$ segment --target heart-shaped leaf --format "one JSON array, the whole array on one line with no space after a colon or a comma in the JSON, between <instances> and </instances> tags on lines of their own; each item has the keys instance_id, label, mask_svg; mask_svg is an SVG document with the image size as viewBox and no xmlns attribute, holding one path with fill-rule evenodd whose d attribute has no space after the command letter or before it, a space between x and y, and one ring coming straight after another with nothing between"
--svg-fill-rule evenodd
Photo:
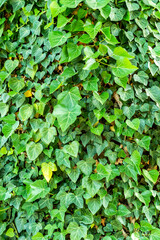
<instances>
[{"instance_id":1,"label":"heart-shaped leaf","mask_svg":"<svg viewBox=\"0 0 160 240\"><path fill-rule=\"evenodd\" d=\"M94 39L96 35L97 35L101 28L102 24L103 23L99 22L94 26L95 25L88 25L84 27L84 30L88 33L90 37Z\"/></svg>"},{"instance_id":2,"label":"heart-shaped leaf","mask_svg":"<svg viewBox=\"0 0 160 240\"><path fill-rule=\"evenodd\" d=\"M47 184L46 180L37 180L28 184L29 183L26 183L27 187L27 197L26 201L28 202L32 202L36 200L36 199L43 198L49 193L50 189L47 185Z\"/></svg>"},{"instance_id":3,"label":"heart-shaped leaf","mask_svg":"<svg viewBox=\"0 0 160 240\"><path fill-rule=\"evenodd\" d=\"M26 145L26 150L29 160L34 160L40 155L43 150L43 146L39 143L37 143L31 142Z\"/></svg>"},{"instance_id":4,"label":"heart-shaped leaf","mask_svg":"<svg viewBox=\"0 0 160 240\"><path fill-rule=\"evenodd\" d=\"M79 148L79 143L77 141L73 141L71 144L67 145L64 146L63 150L64 152L69 154L70 155L74 157L77 157Z\"/></svg>"},{"instance_id":5,"label":"heart-shaped leaf","mask_svg":"<svg viewBox=\"0 0 160 240\"><path fill-rule=\"evenodd\" d=\"M36 65L35 64L32 68L28 67L26 68L26 72L33 80L34 78L34 77L38 69L38 66Z\"/></svg>"},{"instance_id":6,"label":"heart-shaped leaf","mask_svg":"<svg viewBox=\"0 0 160 240\"><path fill-rule=\"evenodd\" d=\"M66 105L68 106L58 104L58 105L55 106L53 113L53 114L56 118L57 116L58 122L63 132L66 131L69 126L74 123L77 117L77 116L81 114L81 109L80 111L81 107L77 104L76 104L73 106Z\"/></svg>"},{"instance_id":7,"label":"heart-shaped leaf","mask_svg":"<svg viewBox=\"0 0 160 240\"><path fill-rule=\"evenodd\" d=\"M76 8L81 1L82 3L82 0L60 0L60 3L69 8Z\"/></svg>"},{"instance_id":8,"label":"heart-shaped leaf","mask_svg":"<svg viewBox=\"0 0 160 240\"><path fill-rule=\"evenodd\" d=\"M17 66L19 65L19 61L17 60L7 60L4 65L6 70L10 73L14 71Z\"/></svg>"},{"instance_id":9,"label":"heart-shaped leaf","mask_svg":"<svg viewBox=\"0 0 160 240\"><path fill-rule=\"evenodd\" d=\"M42 138L41 138L44 143L48 145L53 141L57 133L55 128L53 127L47 128L49 127L45 127L40 130L40 131L42 135Z\"/></svg>"},{"instance_id":10,"label":"heart-shaped leaf","mask_svg":"<svg viewBox=\"0 0 160 240\"><path fill-rule=\"evenodd\" d=\"M22 121L25 121L32 115L33 111L33 106L28 104L27 104L25 105L24 105L20 108L19 113L20 117Z\"/></svg>"},{"instance_id":11,"label":"heart-shaped leaf","mask_svg":"<svg viewBox=\"0 0 160 240\"><path fill-rule=\"evenodd\" d=\"M117 85L118 83L118 85L124 87L122 88L126 88L128 80L128 78L126 77L121 78L115 77L115 81Z\"/></svg>"},{"instance_id":12,"label":"heart-shaped leaf","mask_svg":"<svg viewBox=\"0 0 160 240\"><path fill-rule=\"evenodd\" d=\"M52 1L50 5L50 7L52 15L53 18L57 16L61 13L65 11L66 9L66 7L64 6L60 7L58 3L56 1Z\"/></svg>"},{"instance_id":13,"label":"heart-shaped leaf","mask_svg":"<svg viewBox=\"0 0 160 240\"><path fill-rule=\"evenodd\" d=\"M105 127L101 124L100 124L96 127L91 127L91 132L95 134L96 135L100 136L104 128Z\"/></svg>"},{"instance_id":14,"label":"heart-shaped leaf","mask_svg":"<svg viewBox=\"0 0 160 240\"><path fill-rule=\"evenodd\" d=\"M127 119L126 122L129 127L135 130L138 130L140 124L140 120L137 118L136 118L131 121Z\"/></svg>"},{"instance_id":15,"label":"heart-shaped leaf","mask_svg":"<svg viewBox=\"0 0 160 240\"><path fill-rule=\"evenodd\" d=\"M93 8L94 9L100 9L106 6L108 2L109 4L110 0L86 0L87 3L89 7Z\"/></svg>"},{"instance_id":16,"label":"heart-shaped leaf","mask_svg":"<svg viewBox=\"0 0 160 240\"><path fill-rule=\"evenodd\" d=\"M0 81L2 82L8 77L8 73L4 71L1 71L0 74Z\"/></svg>"},{"instance_id":17,"label":"heart-shaped leaf","mask_svg":"<svg viewBox=\"0 0 160 240\"><path fill-rule=\"evenodd\" d=\"M87 204L89 209L93 215L97 213L97 212L101 207L101 203L99 198L95 198L88 200L88 203Z\"/></svg>"},{"instance_id":18,"label":"heart-shaped leaf","mask_svg":"<svg viewBox=\"0 0 160 240\"><path fill-rule=\"evenodd\" d=\"M130 107L126 106L123 107L123 112L126 117L127 115L127 119L128 117L129 119L134 115L135 111L135 105L131 105Z\"/></svg>"},{"instance_id":19,"label":"heart-shaped leaf","mask_svg":"<svg viewBox=\"0 0 160 240\"><path fill-rule=\"evenodd\" d=\"M116 66L113 66L112 71L114 75L118 77L123 78L130 74L131 74L137 70L138 68L136 66L132 65L130 61L129 62L128 58L124 58L120 60L117 60Z\"/></svg>"},{"instance_id":20,"label":"heart-shaped leaf","mask_svg":"<svg viewBox=\"0 0 160 240\"><path fill-rule=\"evenodd\" d=\"M136 150L132 153L131 158L131 160L133 164L136 168L138 170L139 174L141 174L140 165L141 161L141 157L140 153Z\"/></svg>"},{"instance_id":21,"label":"heart-shaped leaf","mask_svg":"<svg viewBox=\"0 0 160 240\"><path fill-rule=\"evenodd\" d=\"M6 237L7 236L11 238L15 236L14 231L14 229L13 228L9 228L6 233Z\"/></svg>"},{"instance_id":22,"label":"heart-shaped leaf","mask_svg":"<svg viewBox=\"0 0 160 240\"><path fill-rule=\"evenodd\" d=\"M52 176L52 172L55 171L57 171L57 168L55 164L51 162L48 163L44 162L43 164L42 162L41 169L42 167L42 172L47 182L49 182Z\"/></svg>"},{"instance_id":23,"label":"heart-shaped leaf","mask_svg":"<svg viewBox=\"0 0 160 240\"><path fill-rule=\"evenodd\" d=\"M15 77L11 78L10 78L8 82L9 87L13 90L13 91L18 92L25 86L24 79L22 78L19 79Z\"/></svg>"},{"instance_id":24,"label":"heart-shaped leaf","mask_svg":"<svg viewBox=\"0 0 160 240\"><path fill-rule=\"evenodd\" d=\"M135 140L139 146L147 150L148 151L149 151L150 141L151 141L151 137L147 136L144 136L141 140L137 139Z\"/></svg>"},{"instance_id":25,"label":"heart-shaped leaf","mask_svg":"<svg viewBox=\"0 0 160 240\"><path fill-rule=\"evenodd\" d=\"M56 47L57 46L63 45L71 35L70 33L63 34L62 32L58 31L51 31L49 34L49 40L52 48Z\"/></svg>"},{"instance_id":26,"label":"heart-shaped leaf","mask_svg":"<svg viewBox=\"0 0 160 240\"><path fill-rule=\"evenodd\" d=\"M93 94L96 99L102 104L104 104L109 97L109 93L108 92L104 92L100 95L96 92L93 93Z\"/></svg>"},{"instance_id":27,"label":"heart-shaped leaf","mask_svg":"<svg viewBox=\"0 0 160 240\"><path fill-rule=\"evenodd\" d=\"M157 181L159 174L160 173L156 170L155 169L148 171L144 169L143 168L143 173L145 177L155 184Z\"/></svg>"},{"instance_id":28,"label":"heart-shaped leaf","mask_svg":"<svg viewBox=\"0 0 160 240\"><path fill-rule=\"evenodd\" d=\"M44 240L45 239L42 233L39 232L35 234L32 238L32 240Z\"/></svg>"},{"instance_id":29,"label":"heart-shaped leaf","mask_svg":"<svg viewBox=\"0 0 160 240\"><path fill-rule=\"evenodd\" d=\"M159 104L160 107L160 88L158 86L154 86L148 89L146 89L146 92L149 97L158 104Z\"/></svg>"},{"instance_id":30,"label":"heart-shaped leaf","mask_svg":"<svg viewBox=\"0 0 160 240\"><path fill-rule=\"evenodd\" d=\"M81 238L85 238L85 237L87 234L87 227L83 225L80 225L80 226L75 222L70 222L69 227L68 225L67 231L70 233L71 237L72 240L80 240Z\"/></svg>"},{"instance_id":31,"label":"heart-shaped leaf","mask_svg":"<svg viewBox=\"0 0 160 240\"><path fill-rule=\"evenodd\" d=\"M120 60L118 59L123 60L121 59L126 58L130 59L135 58L133 56L128 53L125 49L119 46L120 47L116 47L114 50L112 55L110 56L117 60Z\"/></svg>"}]
</instances>

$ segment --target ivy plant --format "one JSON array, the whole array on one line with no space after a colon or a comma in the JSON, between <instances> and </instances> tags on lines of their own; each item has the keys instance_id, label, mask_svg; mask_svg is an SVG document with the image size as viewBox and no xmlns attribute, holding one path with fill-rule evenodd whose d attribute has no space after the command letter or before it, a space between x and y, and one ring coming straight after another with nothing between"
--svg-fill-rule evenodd
<instances>
[{"instance_id":1,"label":"ivy plant","mask_svg":"<svg viewBox=\"0 0 160 240\"><path fill-rule=\"evenodd\" d=\"M156 240L160 239L160 221L159 217L160 205L160 179L159 175L160 161L160 67L160 5L159 0L33 0L0 0L0 240L8 239L31 240L66 240Z\"/></svg>"}]
</instances>

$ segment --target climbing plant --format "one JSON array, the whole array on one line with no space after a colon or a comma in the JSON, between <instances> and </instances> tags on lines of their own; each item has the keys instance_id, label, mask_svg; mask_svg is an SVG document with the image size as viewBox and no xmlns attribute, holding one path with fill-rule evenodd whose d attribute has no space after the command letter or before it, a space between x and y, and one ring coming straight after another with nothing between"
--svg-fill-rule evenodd
<instances>
[{"instance_id":1,"label":"climbing plant","mask_svg":"<svg viewBox=\"0 0 160 240\"><path fill-rule=\"evenodd\" d=\"M160 185L159 181L160 153L160 42L160 5L159 0L28 0L0 0L0 240L6 239L33 240L63 240L67 239L76 240L156 240L160 239L160 220L159 216L160 204Z\"/></svg>"}]
</instances>

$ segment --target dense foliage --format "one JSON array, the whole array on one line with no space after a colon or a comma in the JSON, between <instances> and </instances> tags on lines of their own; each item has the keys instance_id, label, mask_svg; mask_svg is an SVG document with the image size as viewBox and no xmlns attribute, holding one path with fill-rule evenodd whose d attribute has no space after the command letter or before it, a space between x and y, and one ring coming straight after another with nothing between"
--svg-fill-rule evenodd
<instances>
[{"instance_id":1,"label":"dense foliage","mask_svg":"<svg viewBox=\"0 0 160 240\"><path fill-rule=\"evenodd\" d=\"M0 0L0 157L0 239L39 240L45 239L62 240L68 239L75 240L83 239L88 240L140 240L160 240L160 219L158 213L160 209L160 187L159 178L160 156L160 84L160 4L158 0L38 0Z\"/></svg>"}]
</instances>

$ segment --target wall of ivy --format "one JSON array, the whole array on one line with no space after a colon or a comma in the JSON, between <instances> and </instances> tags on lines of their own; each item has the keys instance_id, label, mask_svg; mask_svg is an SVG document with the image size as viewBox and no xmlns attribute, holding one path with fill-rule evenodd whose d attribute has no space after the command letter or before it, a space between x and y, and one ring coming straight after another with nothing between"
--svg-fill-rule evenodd
<instances>
[{"instance_id":1,"label":"wall of ivy","mask_svg":"<svg viewBox=\"0 0 160 240\"><path fill-rule=\"evenodd\" d=\"M160 154L160 43L160 4L158 0L0 0L0 240L8 239L31 240L124 240L160 240L160 219L159 215L160 205L160 184L159 180Z\"/></svg>"}]
</instances>

